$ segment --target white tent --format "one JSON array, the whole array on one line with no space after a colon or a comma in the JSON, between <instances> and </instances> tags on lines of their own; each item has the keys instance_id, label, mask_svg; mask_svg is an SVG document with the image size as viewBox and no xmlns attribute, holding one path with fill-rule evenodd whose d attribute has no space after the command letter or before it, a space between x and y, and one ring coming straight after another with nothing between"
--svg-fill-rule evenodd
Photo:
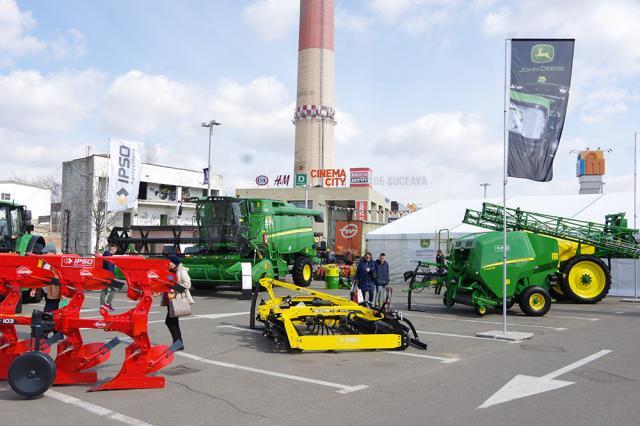
<instances>
[{"instance_id":1,"label":"white tent","mask_svg":"<svg viewBox=\"0 0 640 426\"><path fill-rule=\"evenodd\" d=\"M441 248L444 252L447 244L447 231L450 239L455 239L468 234L488 231L485 229L462 223L466 208L481 210L483 201L501 205L501 199L474 199L439 201L432 203L416 212L366 234L367 250L372 252L375 258L379 252L384 252L389 260L392 282L401 282L403 273L408 270L413 270L418 260L435 262L436 249ZM564 195L520 196L512 197L507 200L508 207L587 221L603 223L605 214L624 212L631 228L633 221L633 192L586 195L572 194ZM633 260L612 260L613 285L610 295L633 296Z\"/></svg>"}]
</instances>

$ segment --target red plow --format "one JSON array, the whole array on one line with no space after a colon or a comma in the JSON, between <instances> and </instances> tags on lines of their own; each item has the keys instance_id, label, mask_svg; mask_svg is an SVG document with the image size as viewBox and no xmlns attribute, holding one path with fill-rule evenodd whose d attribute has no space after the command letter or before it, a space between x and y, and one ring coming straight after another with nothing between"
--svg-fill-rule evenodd
<instances>
[{"instance_id":1,"label":"red plow","mask_svg":"<svg viewBox=\"0 0 640 426\"><path fill-rule=\"evenodd\" d=\"M0 293L6 296L0 307L0 379L8 379L13 390L26 398L41 395L52 385L95 384L91 391L120 389L163 388L165 383L164 377L151 375L172 362L175 350L181 346L181 341L171 346L151 344L148 333L148 317L154 294L168 292L175 284L175 276L169 272L168 260L149 259L139 256L85 257L74 255L0 255ZM127 286L127 298L137 302L133 308L121 314L111 315L102 307L99 318L81 318L80 313L85 301L85 291L101 290L110 286L120 288L124 283L103 267L103 260L113 263L124 275ZM34 311L30 317L15 314L21 290L44 287L50 285L59 285L63 296L69 298L68 305L49 313ZM98 384L97 372L88 370L108 360L112 351L121 341L117 336L105 343L101 342L85 343L81 330L100 330L124 334L133 341L125 348L125 360L119 372L113 377ZM16 325L30 326L31 338L19 340ZM58 342L55 360L49 354L50 346Z\"/></svg>"}]
</instances>

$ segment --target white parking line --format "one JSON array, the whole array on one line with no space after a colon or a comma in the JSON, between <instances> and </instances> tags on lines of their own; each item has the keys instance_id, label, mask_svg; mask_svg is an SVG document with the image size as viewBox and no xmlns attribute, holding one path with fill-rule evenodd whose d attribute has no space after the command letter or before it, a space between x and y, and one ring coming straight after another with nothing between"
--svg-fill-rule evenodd
<instances>
[{"instance_id":1,"label":"white parking line","mask_svg":"<svg viewBox=\"0 0 640 426\"><path fill-rule=\"evenodd\" d=\"M235 326L231 325L219 325L221 326L217 326L217 328L226 328L235 329L243 331L257 333L261 334L263 333L261 330L248 328L244 327Z\"/></svg>"},{"instance_id":2,"label":"white parking line","mask_svg":"<svg viewBox=\"0 0 640 426\"><path fill-rule=\"evenodd\" d=\"M403 313L403 315L410 316L427 318L439 320L456 321L476 323L489 324L503 324L502 322L494 321L476 320L456 318L448 318L437 316L417 314ZM511 322L508 324L512 326L537 328L550 329L558 331L563 331L568 329L565 327L557 327L537 325L521 324Z\"/></svg>"},{"instance_id":3,"label":"white parking line","mask_svg":"<svg viewBox=\"0 0 640 426\"><path fill-rule=\"evenodd\" d=\"M498 342L507 343L511 344L516 342L514 342L503 340L499 340L495 339L489 340L485 338L467 335L464 335L448 333L433 332L421 331L418 330L417 333L422 334L436 335L448 337L464 338L473 339L479 339L488 342Z\"/></svg>"},{"instance_id":4,"label":"white parking line","mask_svg":"<svg viewBox=\"0 0 640 426\"><path fill-rule=\"evenodd\" d=\"M98 405L88 402L79 399L53 390L48 390L44 395L48 397L70 405L76 406L94 414L101 416L130 425L137 426L152 426L152 425L141 420L133 418Z\"/></svg>"},{"instance_id":5,"label":"white parking line","mask_svg":"<svg viewBox=\"0 0 640 426\"><path fill-rule=\"evenodd\" d=\"M297 381L339 389L336 393L345 394L350 393L364 389L369 387L366 385L361 385L351 386L330 382L298 376L265 370L234 364L212 360L188 353L180 352L176 352L175 355L201 362L222 367L235 369L249 372L256 373Z\"/></svg>"},{"instance_id":6,"label":"white parking line","mask_svg":"<svg viewBox=\"0 0 640 426\"><path fill-rule=\"evenodd\" d=\"M601 319L599 318L593 318L574 316L568 316L552 315L548 315L548 314L544 316L547 317L553 318L568 319L584 320L589 321L598 321Z\"/></svg>"},{"instance_id":7,"label":"white parking line","mask_svg":"<svg viewBox=\"0 0 640 426\"><path fill-rule=\"evenodd\" d=\"M236 316L243 315L248 315L250 312L238 312L234 313L227 313L211 314L197 315L193 315L186 317L181 317L181 320L205 319L216 319ZM153 321L149 321L148 324L157 323L164 323L165 320L157 320Z\"/></svg>"},{"instance_id":8,"label":"white parking line","mask_svg":"<svg viewBox=\"0 0 640 426\"><path fill-rule=\"evenodd\" d=\"M385 353L396 355L400 355L405 356L422 358L431 359L437 360L444 364L448 364L456 362L460 360L460 358L450 358L442 357L427 355L410 353L410 352L389 351L385 351Z\"/></svg>"}]
</instances>

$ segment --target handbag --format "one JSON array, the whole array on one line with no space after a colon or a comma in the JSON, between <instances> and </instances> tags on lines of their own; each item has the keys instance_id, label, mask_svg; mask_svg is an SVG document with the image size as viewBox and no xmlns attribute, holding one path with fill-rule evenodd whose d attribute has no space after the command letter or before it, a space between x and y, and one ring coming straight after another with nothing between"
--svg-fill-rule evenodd
<instances>
[{"instance_id":1,"label":"handbag","mask_svg":"<svg viewBox=\"0 0 640 426\"><path fill-rule=\"evenodd\" d=\"M189 302L187 298L178 296L169 299L168 308L170 317L174 318L191 315L191 307Z\"/></svg>"}]
</instances>

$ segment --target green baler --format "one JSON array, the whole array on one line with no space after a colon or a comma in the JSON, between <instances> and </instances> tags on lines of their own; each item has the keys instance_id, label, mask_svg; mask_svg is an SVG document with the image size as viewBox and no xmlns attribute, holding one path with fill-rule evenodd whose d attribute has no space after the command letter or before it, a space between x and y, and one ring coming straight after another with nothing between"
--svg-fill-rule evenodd
<instances>
[{"instance_id":1,"label":"green baler","mask_svg":"<svg viewBox=\"0 0 640 426\"><path fill-rule=\"evenodd\" d=\"M290 203L266 199L244 199L229 197L202 197L185 200L196 205L197 237L181 237L187 231L192 232L194 227L184 226L134 226L126 228L114 228L107 240L118 245L123 252L132 246L141 254L157 255L163 253L153 246L170 244L178 251L183 244L194 244L184 251L183 264L187 267L194 286L202 288L227 287L239 289L242 278L242 263L251 263L253 283L257 283L260 278L282 278L290 272L296 285L307 286L311 283L313 262L316 252L313 221L322 221L321 212L297 207ZM153 236L164 231L165 237ZM167 237L167 232L174 236Z\"/></svg>"},{"instance_id":2,"label":"green baler","mask_svg":"<svg viewBox=\"0 0 640 426\"><path fill-rule=\"evenodd\" d=\"M503 234L498 231L467 236L456 240L448 260L446 276L440 277L440 286L436 288L438 294L441 287L446 286L443 302L447 306L452 306L457 303L473 306L477 314L484 315L488 308L501 306L503 299ZM558 240L526 232L508 232L507 237L508 260L507 265L507 298L509 306L518 301L522 310L528 315L538 316L543 315L549 310L551 298L547 289L561 278L558 274Z\"/></svg>"}]
</instances>

